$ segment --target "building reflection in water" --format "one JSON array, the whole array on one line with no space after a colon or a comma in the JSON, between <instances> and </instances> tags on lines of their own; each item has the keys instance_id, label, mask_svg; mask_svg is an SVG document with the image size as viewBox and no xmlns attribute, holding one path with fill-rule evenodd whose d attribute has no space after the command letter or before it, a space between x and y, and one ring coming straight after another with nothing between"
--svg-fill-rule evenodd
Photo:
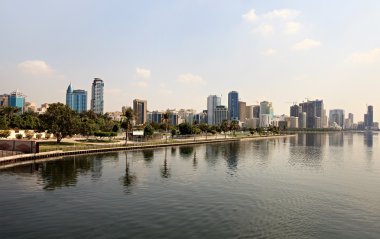
<instances>
[{"instance_id":1,"label":"building reflection in water","mask_svg":"<svg viewBox=\"0 0 380 239\"><path fill-rule=\"evenodd\" d=\"M335 133L330 133L328 134L329 138L329 146L342 146L344 145L344 141L343 132L333 132Z\"/></svg>"},{"instance_id":2,"label":"building reflection in water","mask_svg":"<svg viewBox=\"0 0 380 239\"><path fill-rule=\"evenodd\" d=\"M217 164L219 155L219 152L221 148L221 146L217 144L206 144L205 147L206 147L205 154L205 159L208 165L210 166L214 166Z\"/></svg>"},{"instance_id":3,"label":"building reflection in water","mask_svg":"<svg viewBox=\"0 0 380 239\"><path fill-rule=\"evenodd\" d=\"M371 131L368 131L364 132L364 144L369 147L372 147L373 145L373 132Z\"/></svg>"},{"instance_id":4,"label":"building reflection in water","mask_svg":"<svg viewBox=\"0 0 380 239\"><path fill-rule=\"evenodd\" d=\"M193 161L193 168L196 169L198 164L196 153L196 149L194 152Z\"/></svg>"},{"instance_id":5,"label":"building reflection in water","mask_svg":"<svg viewBox=\"0 0 380 239\"><path fill-rule=\"evenodd\" d=\"M230 143L225 145L225 149L224 154L227 164L228 168L233 172L235 172L237 169L238 162L239 158L238 157L239 153L243 153L241 152L239 152L240 147L240 143L238 142L232 142Z\"/></svg>"},{"instance_id":6,"label":"building reflection in water","mask_svg":"<svg viewBox=\"0 0 380 239\"><path fill-rule=\"evenodd\" d=\"M289 148L289 153L288 163L293 166L301 166L313 168L320 169L322 165L323 155L323 148L326 144L326 142L328 135L323 133L300 133L296 135L298 146L294 146Z\"/></svg>"}]
</instances>

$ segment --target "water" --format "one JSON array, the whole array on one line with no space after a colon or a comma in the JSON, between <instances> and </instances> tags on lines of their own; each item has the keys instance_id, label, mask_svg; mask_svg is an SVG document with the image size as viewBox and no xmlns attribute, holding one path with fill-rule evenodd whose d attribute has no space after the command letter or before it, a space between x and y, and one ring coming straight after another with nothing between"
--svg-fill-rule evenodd
<instances>
[{"instance_id":1,"label":"water","mask_svg":"<svg viewBox=\"0 0 380 239\"><path fill-rule=\"evenodd\" d=\"M0 171L0 238L380 238L380 147L378 134L340 133L325 134L301 134L296 137L261 141L249 141L181 147L173 147L151 150L70 157L37 165L31 165Z\"/></svg>"}]
</instances>

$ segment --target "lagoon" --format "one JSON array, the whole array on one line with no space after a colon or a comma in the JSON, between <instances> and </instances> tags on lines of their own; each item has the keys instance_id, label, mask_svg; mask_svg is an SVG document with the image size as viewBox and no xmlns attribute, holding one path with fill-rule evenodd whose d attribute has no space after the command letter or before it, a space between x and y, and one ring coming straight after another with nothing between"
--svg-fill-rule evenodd
<instances>
[{"instance_id":1,"label":"lagoon","mask_svg":"<svg viewBox=\"0 0 380 239\"><path fill-rule=\"evenodd\" d=\"M0 238L239 238L380 238L380 143L378 133L360 133L338 132L333 133L300 133L296 137L172 147L135 151L127 151L67 157L60 160L23 166L0 171Z\"/></svg>"}]
</instances>

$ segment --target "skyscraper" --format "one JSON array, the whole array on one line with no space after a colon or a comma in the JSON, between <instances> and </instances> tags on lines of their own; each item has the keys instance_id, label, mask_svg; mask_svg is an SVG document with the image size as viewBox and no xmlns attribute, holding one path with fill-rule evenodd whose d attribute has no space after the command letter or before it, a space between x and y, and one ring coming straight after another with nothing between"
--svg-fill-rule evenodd
<instances>
[{"instance_id":1,"label":"skyscraper","mask_svg":"<svg viewBox=\"0 0 380 239\"><path fill-rule=\"evenodd\" d=\"M321 128L325 117L323 100L317 100L313 101L309 101L301 103L299 104L302 108L302 112L306 112L306 127L309 128Z\"/></svg>"},{"instance_id":2,"label":"skyscraper","mask_svg":"<svg viewBox=\"0 0 380 239\"><path fill-rule=\"evenodd\" d=\"M8 95L8 106L10 107L14 107L18 108L18 113L22 114L24 112L25 102L25 95L24 95L20 92L17 90Z\"/></svg>"},{"instance_id":3,"label":"skyscraper","mask_svg":"<svg viewBox=\"0 0 380 239\"><path fill-rule=\"evenodd\" d=\"M91 105L91 110L98 114L103 114L104 110L104 101L103 97L104 93L104 81L99 78L94 78L94 80L92 84L92 88Z\"/></svg>"},{"instance_id":4,"label":"skyscraper","mask_svg":"<svg viewBox=\"0 0 380 239\"><path fill-rule=\"evenodd\" d=\"M231 120L239 120L239 96L237 91L232 91L228 93L228 100L229 118Z\"/></svg>"},{"instance_id":5,"label":"skyscraper","mask_svg":"<svg viewBox=\"0 0 380 239\"><path fill-rule=\"evenodd\" d=\"M214 114L215 125L220 125L224 120L228 120L228 110L225 106L221 105L219 105L215 107L213 116Z\"/></svg>"},{"instance_id":6,"label":"skyscraper","mask_svg":"<svg viewBox=\"0 0 380 239\"><path fill-rule=\"evenodd\" d=\"M147 101L145 100L136 99L134 100L133 101L133 109L135 117L136 124L143 124L147 122Z\"/></svg>"},{"instance_id":7,"label":"skyscraper","mask_svg":"<svg viewBox=\"0 0 380 239\"><path fill-rule=\"evenodd\" d=\"M365 125L368 129L369 128L373 127L373 107L374 106L371 105L367 106L367 120L365 121Z\"/></svg>"},{"instance_id":8,"label":"skyscraper","mask_svg":"<svg viewBox=\"0 0 380 239\"><path fill-rule=\"evenodd\" d=\"M300 112L302 112L302 107L298 105L294 104L294 105L290 107L290 116L297 117L298 117Z\"/></svg>"},{"instance_id":9,"label":"skyscraper","mask_svg":"<svg viewBox=\"0 0 380 239\"><path fill-rule=\"evenodd\" d=\"M334 110L330 110L329 115L329 125L331 126L335 125L333 124L335 123L343 128L344 124L345 115L344 110L340 109L332 109Z\"/></svg>"},{"instance_id":10,"label":"skyscraper","mask_svg":"<svg viewBox=\"0 0 380 239\"><path fill-rule=\"evenodd\" d=\"M253 118L260 118L260 106L258 105L254 105L253 108Z\"/></svg>"},{"instance_id":11,"label":"skyscraper","mask_svg":"<svg viewBox=\"0 0 380 239\"><path fill-rule=\"evenodd\" d=\"M215 124L214 111L215 107L221 105L221 97L219 97L216 95L209 95L207 99L207 105L208 123L209 125L213 125Z\"/></svg>"},{"instance_id":12,"label":"skyscraper","mask_svg":"<svg viewBox=\"0 0 380 239\"><path fill-rule=\"evenodd\" d=\"M72 109L73 110L79 113L86 112L87 110L87 91L78 89L79 90L73 90L73 89L71 82L67 89L66 96L66 105Z\"/></svg>"},{"instance_id":13,"label":"skyscraper","mask_svg":"<svg viewBox=\"0 0 380 239\"><path fill-rule=\"evenodd\" d=\"M246 116L246 102L239 101L239 120L244 122L247 117Z\"/></svg>"}]
</instances>

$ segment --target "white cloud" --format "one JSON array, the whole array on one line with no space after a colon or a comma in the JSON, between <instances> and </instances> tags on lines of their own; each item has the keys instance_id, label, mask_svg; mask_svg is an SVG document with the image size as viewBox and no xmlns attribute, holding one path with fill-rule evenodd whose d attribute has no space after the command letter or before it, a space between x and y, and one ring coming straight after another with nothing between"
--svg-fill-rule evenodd
<instances>
[{"instance_id":1,"label":"white cloud","mask_svg":"<svg viewBox=\"0 0 380 239\"><path fill-rule=\"evenodd\" d=\"M186 84L203 84L207 83L203 80L203 78L197 75L192 75L194 74L186 73L188 74L183 74L179 75L178 79L178 83L179 82Z\"/></svg>"},{"instance_id":2,"label":"white cloud","mask_svg":"<svg viewBox=\"0 0 380 239\"><path fill-rule=\"evenodd\" d=\"M149 82L143 81L138 81L133 84L137 87L142 88L147 88L149 84L147 83Z\"/></svg>"},{"instance_id":3,"label":"white cloud","mask_svg":"<svg viewBox=\"0 0 380 239\"><path fill-rule=\"evenodd\" d=\"M301 25L299 22L291 21L285 23L284 33L289 34L294 34L298 32L299 32Z\"/></svg>"},{"instance_id":4,"label":"white cloud","mask_svg":"<svg viewBox=\"0 0 380 239\"><path fill-rule=\"evenodd\" d=\"M27 60L18 64L18 68L24 72L25 73L27 73L37 75L46 75L54 73L54 71L45 61L39 60Z\"/></svg>"},{"instance_id":5,"label":"white cloud","mask_svg":"<svg viewBox=\"0 0 380 239\"><path fill-rule=\"evenodd\" d=\"M292 49L295 50L299 50L299 51L303 50L307 50L318 47L322 44L318 41L307 38L308 39L304 39L304 40L293 45Z\"/></svg>"},{"instance_id":6,"label":"white cloud","mask_svg":"<svg viewBox=\"0 0 380 239\"><path fill-rule=\"evenodd\" d=\"M255 33L257 33L263 35L269 35L274 33L274 27L271 25L267 24L263 24L259 26L252 31Z\"/></svg>"},{"instance_id":7,"label":"white cloud","mask_svg":"<svg viewBox=\"0 0 380 239\"><path fill-rule=\"evenodd\" d=\"M271 56L277 53L277 51L275 49L271 48L268 49L263 52L264 55Z\"/></svg>"},{"instance_id":8,"label":"white cloud","mask_svg":"<svg viewBox=\"0 0 380 239\"><path fill-rule=\"evenodd\" d=\"M141 68L137 67L136 70L136 74L139 78L143 78L145 79L150 78L151 74L151 71L149 69Z\"/></svg>"},{"instance_id":9,"label":"white cloud","mask_svg":"<svg viewBox=\"0 0 380 239\"><path fill-rule=\"evenodd\" d=\"M243 19L249 22L253 22L257 20L258 16L256 15L256 11L255 9L251 9L251 10L244 14L242 16Z\"/></svg>"},{"instance_id":10,"label":"white cloud","mask_svg":"<svg viewBox=\"0 0 380 239\"><path fill-rule=\"evenodd\" d=\"M300 13L296 10L290 9L275 9L275 10L268 12L263 15L265 18L269 18L272 19L277 18L285 20L294 18L298 16L299 14Z\"/></svg>"},{"instance_id":11,"label":"white cloud","mask_svg":"<svg viewBox=\"0 0 380 239\"><path fill-rule=\"evenodd\" d=\"M351 55L347 60L347 62L355 64L370 64L375 62L378 60L380 60L380 48L375 48L365 52L356 52Z\"/></svg>"}]
</instances>

